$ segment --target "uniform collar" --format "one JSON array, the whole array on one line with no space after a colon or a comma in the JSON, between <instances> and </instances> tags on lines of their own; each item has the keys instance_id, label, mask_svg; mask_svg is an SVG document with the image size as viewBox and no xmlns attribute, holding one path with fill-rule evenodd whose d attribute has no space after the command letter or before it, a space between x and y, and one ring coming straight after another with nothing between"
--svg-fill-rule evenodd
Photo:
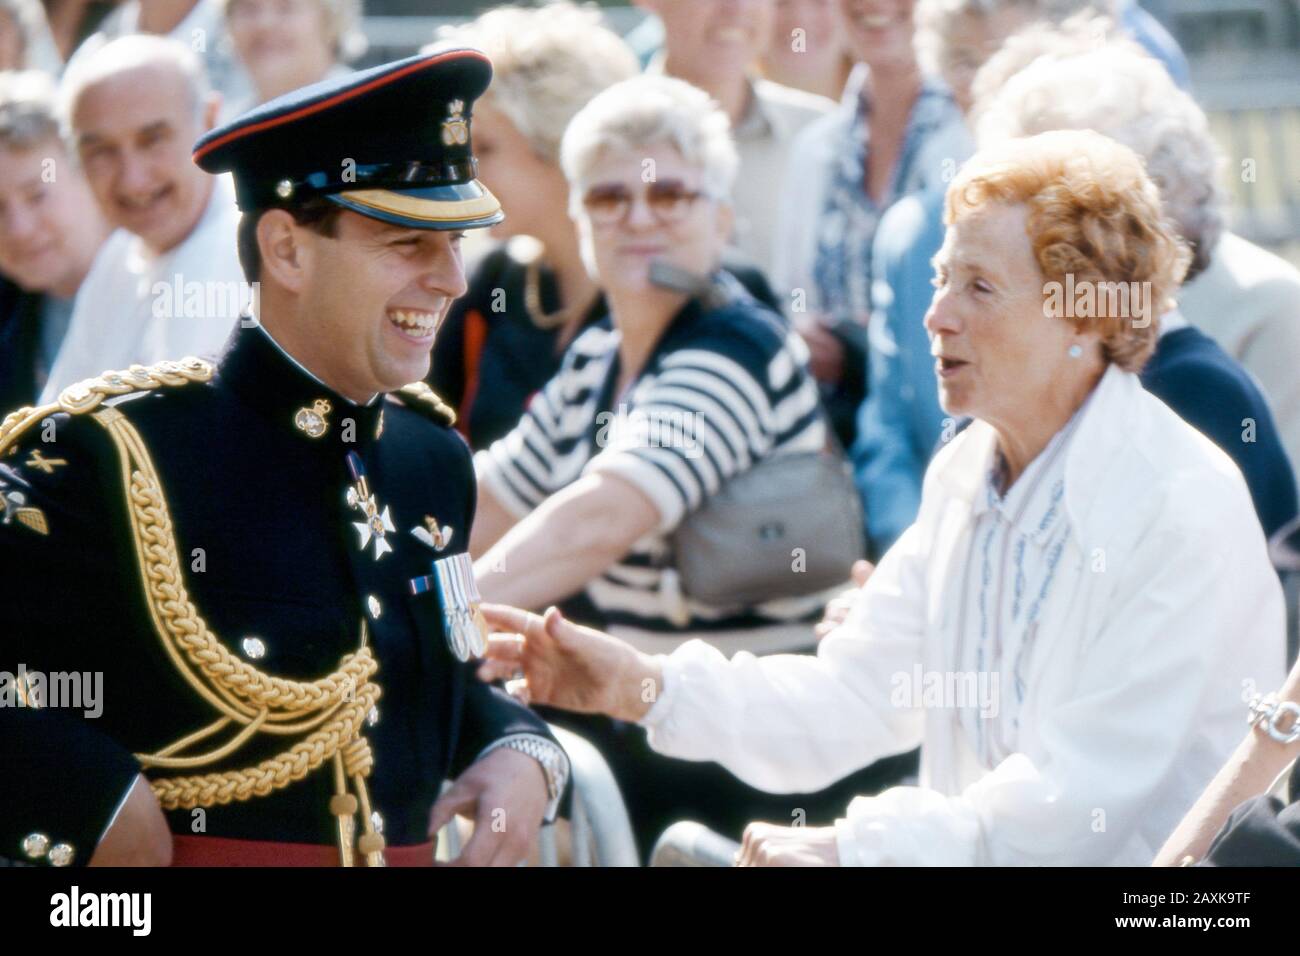
<instances>
[{"instance_id":1,"label":"uniform collar","mask_svg":"<svg viewBox=\"0 0 1300 956\"><path fill-rule=\"evenodd\" d=\"M328 449L359 452L371 444L381 435L384 402L378 394L367 405L359 405L324 384L280 346L260 322L247 326L241 321L231 337L219 365L219 380L294 440Z\"/></svg>"}]
</instances>

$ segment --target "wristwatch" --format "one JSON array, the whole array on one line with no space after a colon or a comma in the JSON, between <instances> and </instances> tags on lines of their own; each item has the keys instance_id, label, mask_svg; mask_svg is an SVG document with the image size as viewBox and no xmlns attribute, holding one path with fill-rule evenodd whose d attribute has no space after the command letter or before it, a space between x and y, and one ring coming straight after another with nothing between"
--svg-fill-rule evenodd
<instances>
[{"instance_id":1,"label":"wristwatch","mask_svg":"<svg viewBox=\"0 0 1300 956\"><path fill-rule=\"evenodd\" d=\"M545 774L549 800L545 814L545 823L554 822L559 803L570 774L570 764L567 755L559 745L547 738L532 734L520 733L506 736L492 743L478 756L480 760L496 749L504 747L523 753L537 761Z\"/></svg>"}]
</instances>

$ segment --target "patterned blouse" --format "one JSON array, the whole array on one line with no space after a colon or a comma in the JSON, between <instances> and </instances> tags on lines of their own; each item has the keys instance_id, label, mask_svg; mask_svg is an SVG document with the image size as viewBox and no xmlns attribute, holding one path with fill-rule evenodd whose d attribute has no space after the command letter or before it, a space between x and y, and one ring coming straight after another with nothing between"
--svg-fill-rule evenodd
<instances>
[{"instance_id":1,"label":"patterned blouse","mask_svg":"<svg viewBox=\"0 0 1300 956\"><path fill-rule=\"evenodd\" d=\"M1026 688L1024 674L1035 647L1041 611L1050 594L1072 529L1064 499L1066 453L1083 414L1079 410L1005 493L999 493L1005 479L1005 462L998 453L982 494L976 497L970 559L966 562L960 598L963 610L956 656L961 673L985 677L987 685L979 707L962 707L959 718L983 765L991 769L1016 750L1008 741L1015 741Z\"/></svg>"},{"instance_id":2,"label":"patterned blouse","mask_svg":"<svg viewBox=\"0 0 1300 956\"><path fill-rule=\"evenodd\" d=\"M878 205L865 192L871 106L866 71L860 68L851 79L844 100L835 112L807 127L797 144L783 201L783 226L787 239L784 259L777 260L776 287L807 290L806 310L828 313L832 320L852 319L865 324L870 309L871 251L878 221L889 206L908 193L946 184L973 148L961 113L941 81L926 78L911 112L901 150L882 202Z\"/></svg>"}]
</instances>

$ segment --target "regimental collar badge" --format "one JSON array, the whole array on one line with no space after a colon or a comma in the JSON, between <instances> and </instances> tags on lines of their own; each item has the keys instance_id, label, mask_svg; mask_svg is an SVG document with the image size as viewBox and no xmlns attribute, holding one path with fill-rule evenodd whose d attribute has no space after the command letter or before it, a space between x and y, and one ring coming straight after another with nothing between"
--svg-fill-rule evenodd
<instances>
[{"instance_id":1,"label":"regimental collar badge","mask_svg":"<svg viewBox=\"0 0 1300 956\"><path fill-rule=\"evenodd\" d=\"M472 563L468 553L463 552L437 560L433 563L431 575L410 581L410 589L413 596L426 593L436 586L443 614L444 634L449 648L454 656L462 662L483 657L487 649L488 625L481 609L482 599L476 584Z\"/></svg>"},{"instance_id":2,"label":"regimental collar badge","mask_svg":"<svg viewBox=\"0 0 1300 956\"><path fill-rule=\"evenodd\" d=\"M347 489L346 498L348 506L361 511L365 518L364 522L352 522L360 537L360 548L363 552L373 539L375 544L375 560L380 559L384 554L393 550L386 538L387 533L396 531L388 507L384 507L381 512L375 496L370 490L361 458L356 452L348 452L347 462L354 484Z\"/></svg>"},{"instance_id":3,"label":"regimental collar badge","mask_svg":"<svg viewBox=\"0 0 1300 956\"><path fill-rule=\"evenodd\" d=\"M445 146L464 145L469 141L469 128L468 123L463 116L464 100L457 99L451 101L448 105L449 117L443 121L441 137Z\"/></svg>"},{"instance_id":4,"label":"regimental collar badge","mask_svg":"<svg viewBox=\"0 0 1300 956\"><path fill-rule=\"evenodd\" d=\"M440 526L436 518L427 514L424 518L424 525L412 528L410 532L415 538L436 552L442 552L451 542L455 530L450 525Z\"/></svg>"},{"instance_id":5,"label":"regimental collar badge","mask_svg":"<svg viewBox=\"0 0 1300 956\"><path fill-rule=\"evenodd\" d=\"M332 411L332 404L326 399L317 399L311 408L299 408L294 417L294 423L296 427L313 439L320 438L327 433L329 426L326 416Z\"/></svg>"}]
</instances>

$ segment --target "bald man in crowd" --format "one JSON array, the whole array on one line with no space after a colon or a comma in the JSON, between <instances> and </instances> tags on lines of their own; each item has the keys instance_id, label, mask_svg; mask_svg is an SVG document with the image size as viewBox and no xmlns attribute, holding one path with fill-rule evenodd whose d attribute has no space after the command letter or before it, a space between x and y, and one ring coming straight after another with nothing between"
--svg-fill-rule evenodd
<instances>
[{"instance_id":1,"label":"bald man in crowd","mask_svg":"<svg viewBox=\"0 0 1300 956\"><path fill-rule=\"evenodd\" d=\"M119 38L74 63L64 75L61 107L66 137L103 214L115 230L100 251L77 296L69 329L41 396L41 402L53 401L63 388L105 371L187 355L212 356L220 350L253 292L244 282L234 246L238 216L228 178L207 175L190 161L189 145L214 125L221 99L210 90L201 62L187 46L171 39L142 35Z\"/></svg>"}]
</instances>

